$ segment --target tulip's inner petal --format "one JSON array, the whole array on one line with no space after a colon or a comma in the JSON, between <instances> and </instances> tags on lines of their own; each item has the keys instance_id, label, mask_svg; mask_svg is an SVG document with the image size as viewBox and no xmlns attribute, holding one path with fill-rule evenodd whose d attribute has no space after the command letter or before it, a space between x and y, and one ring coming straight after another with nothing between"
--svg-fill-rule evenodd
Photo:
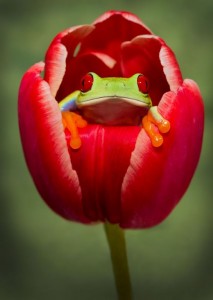
<instances>
[{"instance_id":1,"label":"tulip's inner petal","mask_svg":"<svg viewBox=\"0 0 213 300\"><path fill-rule=\"evenodd\" d=\"M128 21L131 22L138 24L144 27L147 31L147 32L151 33L151 31L136 15L126 11L119 11L112 10L108 11L96 19L93 24L97 25L98 23L102 23L106 21L112 17L116 16L114 15L121 16Z\"/></svg>"},{"instance_id":2,"label":"tulip's inner petal","mask_svg":"<svg viewBox=\"0 0 213 300\"><path fill-rule=\"evenodd\" d=\"M170 48L168 46L164 45L163 45L160 51L159 55L162 66L166 77L170 87L170 90L176 92L178 88L182 85L183 81L182 75L177 61L174 54Z\"/></svg>"},{"instance_id":3,"label":"tulip's inner petal","mask_svg":"<svg viewBox=\"0 0 213 300\"><path fill-rule=\"evenodd\" d=\"M52 209L66 218L82 222L90 222L84 216L81 198L81 190L79 184L78 177L76 173L72 168L63 129L61 114L57 103L51 94L49 84L40 77L40 73L45 65L41 63L30 68L23 78L20 86L19 97L19 123L22 142L26 160L28 166L35 183L42 197Z\"/></svg>"},{"instance_id":4,"label":"tulip's inner petal","mask_svg":"<svg viewBox=\"0 0 213 300\"><path fill-rule=\"evenodd\" d=\"M79 130L81 136L82 142L81 148L75 151L69 147L72 164L78 175L82 192L83 202L85 214L91 221L107 220L113 223L119 222L120 218L120 212L121 187L123 179L129 165L131 154L135 146L135 144L140 128L136 126L116 126L116 127L97 125L88 125L88 126ZM68 146L70 142L70 136L67 134Z\"/></svg>"},{"instance_id":5,"label":"tulip's inner petal","mask_svg":"<svg viewBox=\"0 0 213 300\"><path fill-rule=\"evenodd\" d=\"M95 56L101 60L108 68L113 69L115 67L116 63L117 63L115 59L114 59L108 55L104 53L96 52L90 52L90 54Z\"/></svg>"},{"instance_id":6,"label":"tulip's inner petal","mask_svg":"<svg viewBox=\"0 0 213 300\"><path fill-rule=\"evenodd\" d=\"M61 39L61 43L65 45L66 49L67 47L68 55L71 57L73 57L76 49L76 47L78 47L80 51L80 43L96 28L92 25L81 25L83 26L74 27L69 30L66 35L64 35Z\"/></svg>"},{"instance_id":7,"label":"tulip's inner petal","mask_svg":"<svg viewBox=\"0 0 213 300\"><path fill-rule=\"evenodd\" d=\"M161 43L157 37L149 35L145 35L143 36L139 36L133 39L132 41L123 43L122 46L122 68L124 76L127 77L131 76L136 73L142 73L148 78L150 86L150 91L149 93L153 103L153 105L157 105L165 92L169 91L169 86L167 81L159 58L159 54L161 49Z\"/></svg>"},{"instance_id":8,"label":"tulip's inner petal","mask_svg":"<svg viewBox=\"0 0 213 300\"><path fill-rule=\"evenodd\" d=\"M102 53L93 52L91 53L86 53L83 55L78 55L74 58L67 58L66 65L66 71L63 80L56 97L57 100L60 101L72 92L76 90L80 90L81 86L81 80L85 74L90 72L94 72L98 74L98 75L102 77L113 76L117 76L120 72L120 68L115 62L115 60L107 55Z\"/></svg>"},{"instance_id":9,"label":"tulip's inner petal","mask_svg":"<svg viewBox=\"0 0 213 300\"><path fill-rule=\"evenodd\" d=\"M80 49L79 54L92 51L104 53L115 59L116 61L120 62L120 47L122 42L131 40L134 36L145 34L150 34L151 32L136 16L130 13L123 12L119 12L110 11L105 14L98 19L94 22L95 30L89 35L85 38Z\"/></svg>"},{"instance_id":10,"label":"tulip's inner petal","mask_svg":"<svg viewBox=\"0 0 213 300\"><path fill-rule=\"evenodd\" d=\"M84 25L82 26L78 26L70 28L57 35L52 42L46 54L45 59L45 72L44 79L49 83L52 95L55 97L64 76L66 69L66 63L67 57L73 56L76 48L79 44L94 28L94 26L88 25Z\"/></svg>"}]
</instances>

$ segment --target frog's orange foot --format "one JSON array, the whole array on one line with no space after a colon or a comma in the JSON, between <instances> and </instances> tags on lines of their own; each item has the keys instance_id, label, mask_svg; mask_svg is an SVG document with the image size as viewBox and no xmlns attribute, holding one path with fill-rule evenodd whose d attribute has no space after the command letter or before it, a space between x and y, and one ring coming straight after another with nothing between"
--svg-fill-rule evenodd
<instances>
[{"instance_id":1,"label":"frog's orange foot","mask_svg":"<svg viewBox=\"0 0 213 300\"><path fill-rule=\"evenodd\" d=\"M72 112L68 111L64 111L63 113L62 111L62 120L64 128L66 128L70 131L71 135L70 146L72 149L79 149L81 146L81 139L79 135L78 128L82 128L87 126L87 122L79 114Z\"/></svg>"},{"instance_id":2,"label":"frog's orange foot","mask_svg":"<svg viewBox=\"0 0 213 300\"><path fill-rule=\"evenodd\" d=\"M144 128L146 132L150 138L153 146L156 147L160 147L163 143L163 136L159 133L165 133L169 132L170 128L170 122L162 117L158 111L157 108L157 106L154 106L150 108L147 115L143 118L142 123Z\"/></svg>"}]
</instances>

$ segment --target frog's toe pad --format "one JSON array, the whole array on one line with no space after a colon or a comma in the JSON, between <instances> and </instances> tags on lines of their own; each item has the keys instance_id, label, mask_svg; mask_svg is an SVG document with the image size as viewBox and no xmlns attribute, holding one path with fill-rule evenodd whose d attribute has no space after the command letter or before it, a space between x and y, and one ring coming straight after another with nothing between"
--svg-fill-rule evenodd
<instances>
[{"instance_id":1,"label":"frog's toe pad","mask_svg":"<svg viewBox=\"0 0 213 300\"><path fill-rule=\"evenodd\" d=\"M160 147L163 143L163 139L162 135L155 133L157 134L154 134L151 138L152 145L155 147Z\"/></svg>"},{"instance_id":2,"label":"frog's toe pad","mask_svg":"<svg viewBox=\"0 0 213 300\"><path fill-rule=\"evenodd\" d=\"M73 137L75 138L71 138L70 143L70 147L75 150L79 149L81 147L82 143L80 137Z\"/></svg>"},{"instance_id":3,"label":"frog's toe pad","mask_svg":"<svg viewBox=\"0 0 213 300\"><path fill-rule=\"evenodd\" d=\"M167 120L163 119L162 122L161 121L158 125L159 130L161 133L165 133L169 132L170 128L170 122Z\"/></svg>"}]
</instances>

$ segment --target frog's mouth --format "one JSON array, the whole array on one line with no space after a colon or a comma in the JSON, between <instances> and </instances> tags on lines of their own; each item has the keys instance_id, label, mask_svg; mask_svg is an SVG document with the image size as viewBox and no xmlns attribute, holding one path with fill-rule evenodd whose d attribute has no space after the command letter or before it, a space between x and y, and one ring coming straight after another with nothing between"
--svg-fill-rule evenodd
<instances>
[{"instance_id":1,"label":"frog's mouth","mask_svg":"<svg viewBox=\"0 0 213 300\"><path fill-rule=\"evenodd\" d=\"M90 123L95 123L107 125L137 125L141 124L141 121L143 117L147 112L151 105L151 100L149 104L135 99L127 98L123 98L115 96L105 97L91 99L77 104L77 105L85 119Z\"/></svg>"}]
</instances>

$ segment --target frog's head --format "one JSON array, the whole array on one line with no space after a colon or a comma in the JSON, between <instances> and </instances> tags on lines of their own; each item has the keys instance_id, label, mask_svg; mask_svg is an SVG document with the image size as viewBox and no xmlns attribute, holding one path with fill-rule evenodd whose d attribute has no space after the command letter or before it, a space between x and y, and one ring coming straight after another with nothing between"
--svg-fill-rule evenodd
<instances>
[{"instance_id":1,"label":"frog's head","mask_svg":"<svg viewBox=\"0 0 213 300\"><path fill-rule=\"evenodd\" d=\"M152 106L152 103L148 93L149 87L148 82L145 76L141 74L136 74L129 78L117 77L110 77L102 78L94 73L89 73L84 76L81 82L81 89L76 100L76 105L81 111L83 116L90 122L100 123L108 125L119 125L123 124L128 125L135 124L139 124L143 115L144 115L146 110Z\"/></svg>"},{"instance_id":2,"label":"frog's head","mask_svg":"<svg viewBox=\"0 0 213 300\"><path fill-rule=\"evenodd\" d=\"M148 81L144 75L138 73L128 78L118 77L111 77L101 78L96 74L91 72L84 76L81 82L81 89L80 93L76 102L77 106L81 108L88 105L90 106L105 102L109 102L120 103L125 102L135 106L146 107L152 106L151 98L150 98L148 93L149 89L149 85Z\"/></svg>"}]
</instances>

